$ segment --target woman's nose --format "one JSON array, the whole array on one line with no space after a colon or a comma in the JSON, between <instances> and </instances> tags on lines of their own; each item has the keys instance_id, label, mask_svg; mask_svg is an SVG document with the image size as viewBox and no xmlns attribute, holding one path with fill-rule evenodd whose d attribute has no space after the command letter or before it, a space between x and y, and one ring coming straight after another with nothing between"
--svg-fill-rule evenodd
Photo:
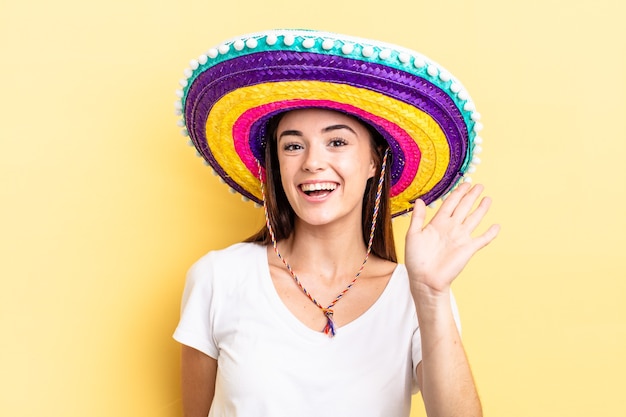
<instances>
[{"instance_id":1,"label":"woman's nose","mask_svg":"<svg viewBox=\"0 0 626 417\"><path fill-rule=\"evenodd\" d=\"M313 172L323 170L326 164L323 150L321 147L313 145L314 146L308 146L305 152L305 157L303 163L302 169L309 172Z\"/></svg>"}]
</instances>

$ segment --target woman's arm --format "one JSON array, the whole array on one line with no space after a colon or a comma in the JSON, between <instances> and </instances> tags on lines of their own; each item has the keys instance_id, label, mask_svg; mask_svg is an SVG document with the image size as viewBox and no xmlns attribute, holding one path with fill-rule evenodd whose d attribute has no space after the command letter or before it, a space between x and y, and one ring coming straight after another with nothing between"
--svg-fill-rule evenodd
<instances>
[{"instance_id":1,"label":"woman's arm","mask_svg":"<svg viewBox=\"0 0 626 417\"><path fill-rule=\"evenodd\" d=\"M182 386L182 394L184 417L207 417L214 397L217 368L217 360L195 349L182 344L181 360Z\"/></svg>"},{"instance_id":2,"label":"woman's arm","mask_svg":"<svg viewBox=\"0 0 626 417\"><path fill-rule=\"evenodd\" d=\"M451 416L476 417L482 416L481 405L456 324L451 312L451 306L445 300L429 302L423 300L415 302L417 306L419 302L418 313L422 343L422 361L417 367L417 378L425 406L426 412L428 417Z\"/></svg>"},{"instance_id":3,"label":"woman's arm","mask_svg":"<svg viewBox=\"0 0 626 417\"><path fill-rule=\"evenodd\" d=\"M471 187L466 182L451 193L430 222L424 227L425 207L421 200L416 202L407 237L405 260L409 276L412 295L415 302L422 342L422 361L417 367L417 377L428 417L450 417L454 416L475 417L482 416L482 410L471 372L452 312L450 289L451 284L475 253L494 239L499 231L498 225L491 226L483 235L473 238L471 234L481 222L490 205L489 198L483 199L474 211L473 207L482 191L482 186Z\"/></svg>"}]
</instances>

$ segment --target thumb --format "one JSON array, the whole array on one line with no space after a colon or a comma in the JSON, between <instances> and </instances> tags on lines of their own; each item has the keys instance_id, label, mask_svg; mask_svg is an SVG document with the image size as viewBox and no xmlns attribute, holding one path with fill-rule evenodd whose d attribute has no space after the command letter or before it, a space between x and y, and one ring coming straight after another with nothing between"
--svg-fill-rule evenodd
<instances>
[{"instance_id":1,"label":"thumb","mask_svg":"<svg viewBox=\"0 0 626 417\"><path fill-rule=\"evenodd\" d=\"M425 219L426 211L426 207L424 202L420 199L415 201L413 211L411 217L409 228L409 233L416 233L421 231L423 227Z\"/></svg>"}]
</instances>

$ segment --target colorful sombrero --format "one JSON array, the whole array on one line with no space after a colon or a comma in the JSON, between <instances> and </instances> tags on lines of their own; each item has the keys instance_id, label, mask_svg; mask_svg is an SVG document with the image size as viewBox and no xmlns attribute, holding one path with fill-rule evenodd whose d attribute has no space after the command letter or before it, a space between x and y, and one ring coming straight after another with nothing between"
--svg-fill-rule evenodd
<instances>
[{"instance_id":1,"label":"colorful sombrero","mask_svg":"<svg viewBox=\"0 0 626 417\"><path fill-rule=\"evenodd\" d=\"M252 201L262 204L257 159L263 166L266 124L273 115L292 109L314 107L332 109L351 114L368 123L378 130L388 143L391 151L391 209L394 216L411 210L414 201L420 197L428 204L443 196L474 169L482 140L477 134L482 128L479 114L465 88L444 68L419 53L400 47L379 42L335 34L304 30L276 30L246 35L223 43L192 60L178 91L177 114L183 116L179 124L201 156L230 187Z\"/></svg>"}]
</instances>

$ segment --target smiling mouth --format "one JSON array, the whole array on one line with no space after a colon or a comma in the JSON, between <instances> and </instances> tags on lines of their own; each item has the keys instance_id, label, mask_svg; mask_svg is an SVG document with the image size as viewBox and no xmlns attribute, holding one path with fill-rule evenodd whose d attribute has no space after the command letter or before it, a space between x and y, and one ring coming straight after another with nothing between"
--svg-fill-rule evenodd
<instances>
[{"instance_id":1,"label":"smiling mouth","mask_svg":"<svg viewBox=\"0 0 626 417\"><path fill-rule=\"evenodd\" d=\"M328 194L333 191L337 188L337 184L329 182L324 182L320 183L313 183L301 184L300 187L303 192L309 196L323 196Z\"/></svg>"}]
</instances>

